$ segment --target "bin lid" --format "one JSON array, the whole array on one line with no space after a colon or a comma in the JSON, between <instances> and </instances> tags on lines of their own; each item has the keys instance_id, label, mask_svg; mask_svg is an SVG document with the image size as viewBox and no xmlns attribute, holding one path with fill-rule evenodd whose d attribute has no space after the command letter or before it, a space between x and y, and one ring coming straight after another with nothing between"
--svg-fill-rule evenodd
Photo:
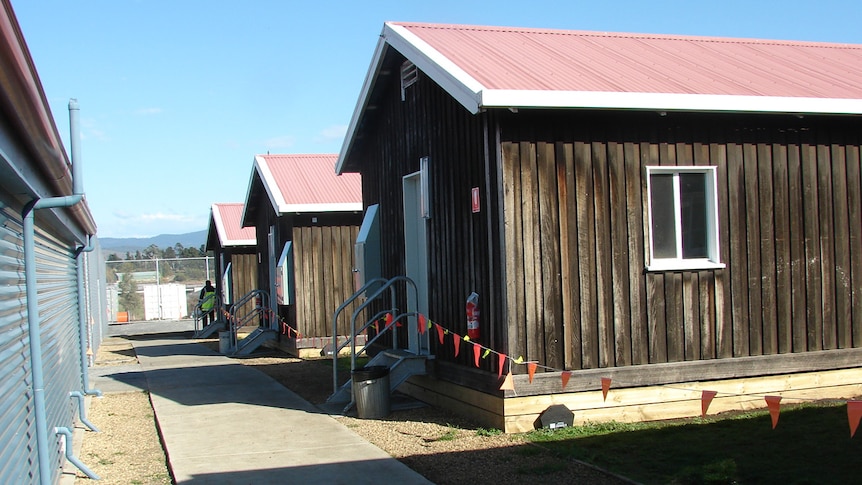
<instances>
[{"instance_id":1,"label":"bin lid","mask_svg":"<svg viewBox=\"0 0 862 485\"><path fill-rule=\"evenodd\" d=\"M359 368L352 371L352 379L355 381L368 380L381 378L389 374L389 368L386 366L364 366L366 367Z\"/></svg>"}]
</instances>

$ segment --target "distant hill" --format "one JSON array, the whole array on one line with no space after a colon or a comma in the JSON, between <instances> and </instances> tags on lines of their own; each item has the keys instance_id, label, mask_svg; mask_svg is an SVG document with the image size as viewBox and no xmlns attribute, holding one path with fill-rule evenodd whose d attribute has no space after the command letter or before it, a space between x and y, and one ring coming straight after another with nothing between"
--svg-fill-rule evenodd
<instances>
[{"instance_id":1,"label":"distant hill","mask_svg":"<svg viewBox=\"0 0 862 485\"><path fill-rule=\"evenodd\" d=\"M134 252L138 250L142 250L154 244L161 249L175 246L178 242L184 247L190 247L197 248L206 243L207 230L200 231L182 234L165 234L147 238L120 238L100 237L99 240L103 253L117 253Z\"/></svg>"}]
</instances>

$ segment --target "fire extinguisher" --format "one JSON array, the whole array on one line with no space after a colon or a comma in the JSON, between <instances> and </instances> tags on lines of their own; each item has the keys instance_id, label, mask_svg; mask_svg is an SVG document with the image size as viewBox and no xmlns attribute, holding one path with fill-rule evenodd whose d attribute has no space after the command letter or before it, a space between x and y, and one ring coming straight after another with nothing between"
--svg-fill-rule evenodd
<instances>
[{"instance_id":1,"label":"fire extinguisher","mask_svg":"<svg viewBox=\"0 0 862 485\"><path fill-rule=\"evenodd\" d=\"M475 341L480 339L479 315L479 311L478 307L479 297L478 293L472 292L469 296L466 301L467 334L470 339Z\"/></svg>"}]
</instances>

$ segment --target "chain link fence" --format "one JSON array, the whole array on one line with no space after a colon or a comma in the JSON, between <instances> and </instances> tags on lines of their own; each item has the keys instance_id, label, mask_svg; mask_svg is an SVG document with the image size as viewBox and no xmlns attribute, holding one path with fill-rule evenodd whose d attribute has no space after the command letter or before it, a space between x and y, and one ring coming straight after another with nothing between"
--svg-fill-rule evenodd
<instances>
[{"instance_id":1,"label":"chain link fence","mask_svg":"<svg viewBox=\"0 0 862 485\"><path fill-rule=\"evenodd\" d=\"M121 323L138 320L175 320L189 318L198 300L200 290L207 280L213 281L216 276L214 257L206 257L137 259L106 261L106 283L111 321Z\"/></svg>"}]
</instances>

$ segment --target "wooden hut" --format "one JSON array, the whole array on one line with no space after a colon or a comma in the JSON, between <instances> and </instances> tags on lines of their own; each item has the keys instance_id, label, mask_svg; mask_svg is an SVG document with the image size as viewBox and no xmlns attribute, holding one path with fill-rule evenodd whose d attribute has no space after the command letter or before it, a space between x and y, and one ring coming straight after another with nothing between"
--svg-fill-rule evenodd
<instances>
[{"instance_id":1,"label":"wooden hut","mask_svg":"<svg viewBox=\"0 0 862 485\"><path fill-rule=\"evenodd\" d=\"M243 227L255 227L258 244L258 288L268 290L281 323L278 347L297 355L307 352L319 353L332 337L332 319L336 308L354 293L353 272L353 248L362 218L361 179L357 174L336 175L334 170L337 154L317 154L313 155L257 155L255 159L242 219ZM339 336L347 332L346 328L339 328Z\"/></svg>"},{"instance_id":2,"label":"wooden hut","mask_svg":"<svg viewBox=\"0 0 862 485\"><path fill-rule=\"evenodd\" d=\"M862 124L862 45L608 33L409 23L385 23L337 164L338 173L361 173L365 206L379 206L383 276L407 275L418 279L420 310L449 333L431 339L437 365L435 376L411 378L401 389L428 401L457 409L508 432L532 428L539 414L551 404L567 404L578 420L642 420L700 415L702 390L717 391L709 412L763 406L766 393L792 399L846 397L862 394L862 297L862 175L859 170ZM466 335L465 300L473 291L479 295L480 359L465 342L457 358L453 337ZM405 202L415 198L428 209L404 215ZM511 369L514 386L501 386Z\"/></svg>"},{"instance_id":3,"label":"wooden hut","mask_svg":"<svg viewBox=\"0 0 862 485\"><path fill-rule=\"evenodd\" d=\"M216 267L216 274L221 276L214 283L224 305L230 305L253 290L257 289L257 262L256 235L253 228L242 228L241 221L244 203L216 203L212 205L205 250L213 251Z\"/></svg>"}]
</instances>

